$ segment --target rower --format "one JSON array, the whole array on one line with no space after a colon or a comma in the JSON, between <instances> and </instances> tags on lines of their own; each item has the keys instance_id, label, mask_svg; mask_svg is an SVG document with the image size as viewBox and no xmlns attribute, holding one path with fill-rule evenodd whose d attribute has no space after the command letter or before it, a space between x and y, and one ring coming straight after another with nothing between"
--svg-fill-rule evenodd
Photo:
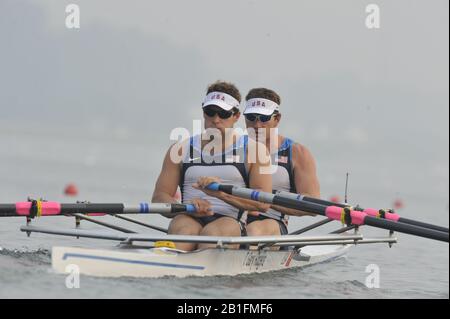
<instances>
[{"instance_id":1,"label":"rower","mask_svg":"<svg viewBox=\"0 0 450 319\"><path fill-rule=\"evenodd\" d=\"M300 193L306 196L320 198L320 187L316 171L315 161L309 150L304 146L287 137L278 134L278 129L281 119L280 107L281 99L279 95L272 90L264 88L254 88L247 93L246 100L246 108L244 112L247 128L249 132L249 137L265 144L269 149L272 144L271 154L274 167L272 171L272 190ZM312 214L288 208L272 205L270 210L266 212L251 212L247 219L247 234L251 236L287 234L288 215L303 216Z\"/></svg>"},{"instance_id":2,"label":"rower","mask_svg":"<svg viewBox=\"0 0 450 319\"><path fill-rule=\"evenodd\" d=\"M271 205L238 198L221 192L207 190L206 186L213 182L224 182L243 187L247 186L264 191L271 191L270 157L264 145L258 144L259 148L263 150L266 155L266 161L258 157L256 161L249 163L247 153L248 151L241 137L236 135L233 128L240 116L239 108L241 96L238 90L233 84L225 82L216 82L209 86L202 106L204 118L205 132L181 143L183 147L176 143L170 147L166 154L161 172L155 186L152 202L167 203L175 203L173 196L179 186L181 190L182 202L194 204L197 212L193 214L163 215L172 219L169 226L169 234L189 235L224 236L241 236L245 228L247 210L259 210L266 211ZM198 248L194 243L176 243L178 249L189 251ZM211 129L219 135L219 144L211 148L211 143L217 142L211 134ZM211 244L199 244L198 249L211 247ZM173 158L172 153L179 154L179 159Z\"/></svg>"}]
</instances>

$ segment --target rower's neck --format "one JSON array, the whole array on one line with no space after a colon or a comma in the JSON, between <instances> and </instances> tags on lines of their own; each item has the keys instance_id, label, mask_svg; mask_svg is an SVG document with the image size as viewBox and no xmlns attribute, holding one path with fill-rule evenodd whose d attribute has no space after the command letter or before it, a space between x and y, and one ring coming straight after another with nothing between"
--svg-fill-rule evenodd
<instances>
[{"instance_id":1,"label":"rower's neck","mask_svg":"<svg viewBox=\"0 0 450 319\"><path fill-rule=\"evenodd\" d=\"M233 130L227 131L228 132L220 134L222 139L221 142L221 150L224 151L237 142L238 135ZM202 148L206 145L210 143L215 142L213 136L209 136L208 135L209 139L202 140Z\"/></svg>"}]
</instances>

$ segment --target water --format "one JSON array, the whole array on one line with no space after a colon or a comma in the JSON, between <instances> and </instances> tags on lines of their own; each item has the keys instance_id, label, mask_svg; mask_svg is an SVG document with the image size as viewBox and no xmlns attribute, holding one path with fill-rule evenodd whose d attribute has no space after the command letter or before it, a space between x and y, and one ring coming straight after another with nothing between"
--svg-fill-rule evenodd
<instances>
[{"instance_id":1,"label":"water","mask_svg":"<svg viewBox=\"0 0 450 319\"><path fill-rule=\"evenodd\" d=\"M25 221L21 218L1 218L0 227L0 298L250 298L449 298L449 257L447 244L397 233L400 242L391 248L384 244L355 246L346 257L311 267L261 274L227 277L139 279L131 278L108 279L82 276L80 289L68 289L65 284L66 276L52 272L50 253L52 245L71 245L109 247L110 242L35 234L29 238L18 230ZM0 129L0 202L12 202L24 200L29 195L59 201L72 202L76 200L105 201L136 203L150 198L168 141L164 136L153 137L133 131L93 131L88 128L18 128L4 123ZM448 226L448 193L420 189L400 179L395 182L395 187L401 190L407 207L400 212L406 216ZM395 194L389 186L362 183L352 187L351 196L368 205L388 206ZM321 155L319 162L323 195L330 195L342 189L343 181L332 175L332 168L340 164ZM57 217L37 220L35 225L73 228L74 222L72 218ZM366 288L366 266L376 264L380 270L380 288ZM81 191L78 197L65 198L62 191L67 182L76 182ZM321 217L291 218L290 231L294 230ZM168 220L160 216L138 216L142 220L167 228ZM358 168L368 180L376 179L378 173L370 169L366 161L366 169L361 163ZM386 235L385 231L364 229L364 235ZM99 229L99 226L81 222L85 229ZM107 215L104 219L123 225L128 225ZM149 231L138 226L132 226L137 231ZM434 176L424 176L422 178L432 180ZM442 183L442 177L435 182Z\"/></svg>"}]
</instances>

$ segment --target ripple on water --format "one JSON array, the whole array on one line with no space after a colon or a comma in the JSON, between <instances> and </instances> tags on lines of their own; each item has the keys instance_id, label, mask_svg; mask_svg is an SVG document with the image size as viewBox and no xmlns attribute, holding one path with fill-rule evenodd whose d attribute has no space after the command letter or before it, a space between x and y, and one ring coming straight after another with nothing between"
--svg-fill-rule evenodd
<instances>
[{"instance_id":1,"label":"ripple on water","mask_svg":"<svg viewBox=\"0 0 450 319\"><path fill-rule=\"evenodd\" d=\"M36 250L30 250L26 247L19 249L14 249L12 250L8 249L0 248L0 257L5 258L10 258L14 259L17 263L21 263L27 265L47 265L51 264L51 253L49 250L40 248Z\"/></svg>"}]
</instances>

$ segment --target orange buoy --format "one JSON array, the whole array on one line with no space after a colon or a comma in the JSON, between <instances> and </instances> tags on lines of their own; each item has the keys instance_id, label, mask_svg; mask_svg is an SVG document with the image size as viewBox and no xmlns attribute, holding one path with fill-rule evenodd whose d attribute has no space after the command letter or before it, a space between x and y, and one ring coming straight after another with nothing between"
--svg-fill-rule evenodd
<instances>
[{"instance_id":1,"label":"orange buoy","mask_svg":"<svg viewBox=\"0 0 450 319\"><path fill-rule=\"evenodd\" d=\"M339 196L335 195L336 196L331 196L329 200L332 202L337 203L341 203L341 200Z\"/></svg>"},{"instance_id":2,"label":"orange buoy","mask_svg":"<svg viewBox=\"0 0 450 319\"><path fill-rule=\"evenodd\" d=\"M64 194L67 196L77 196L78 194L78 189L76 185L72 183L70 183L65 187Z\"/></svg>"},{"instance_id":3,"label":"orange buoy","mask_svg":"<svg viewBox=\"0 0 450 319\"><path fill-rule=\"evenodd\" d=\"M394 209L400 209L404 207L404 204L402 200L400 199L396 199L393 204Z\"/></svg>"}]
</instances>

